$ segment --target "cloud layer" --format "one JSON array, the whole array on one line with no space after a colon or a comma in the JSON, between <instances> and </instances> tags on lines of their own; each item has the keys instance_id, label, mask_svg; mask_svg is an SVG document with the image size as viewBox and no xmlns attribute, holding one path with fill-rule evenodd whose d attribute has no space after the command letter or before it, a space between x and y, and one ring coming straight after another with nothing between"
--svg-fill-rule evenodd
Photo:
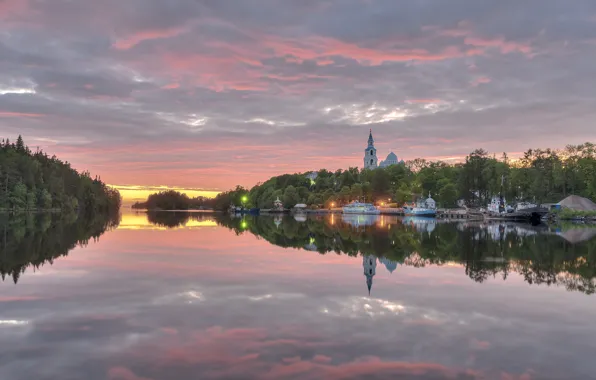
<instances>
[{"instance_id":1,"label":"cloud layer","mask_svg":"<svg viewBox=\"0 0 596 380\"><path fill-rule=\"evenodd\" d=\"M369 127L373 129L382 155L394 150L400 158L431 157L461 157L478 146L494 152L518 152L534 146L555 147L594 139L591 122L595 118L596 54L596 4L589 0L567 2L559 0L479 2L471 0L436 1L344 0L285 2L274 0L245 0L236 2L179 0L83 1L0 0L0 133L11 138L23 133L28 143L58 154L82 169L89 169L111 183L225 189L236 184L251 185L275 174L313 169L359 166Z\"/></svg>"}]
</instances>

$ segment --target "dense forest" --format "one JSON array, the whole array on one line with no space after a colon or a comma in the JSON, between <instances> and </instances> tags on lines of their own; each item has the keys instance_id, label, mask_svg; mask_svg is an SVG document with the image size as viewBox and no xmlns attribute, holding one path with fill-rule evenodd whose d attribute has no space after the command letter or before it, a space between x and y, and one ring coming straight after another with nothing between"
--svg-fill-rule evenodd
<instances>
[{"instance_id":1,"label":"dense forest","mask_svg":"<svg viewBox=\"0 0 596 380\"><path fill-rule=\"evenodd\" d=\"M403 265L418 267L430 265L443 265L454 262L464 265L466 275L476 282L482 282L497 276L505 278L512 272L518 273L530 284L562 285L569 290L592 294L596 292L596 242L594 238L574 244L555 234L540 228L527 226L508 229L501 223L494 226L502 231L498 237L493 236L490 229L471 223L463 224L437 223L432 230L409 224L406 217L402 222L395 217L387 219L384 225L354 226L335 216L308 218L304 223L291 217L262 218L247 216L240 218L231 217L224 214L216 217L217 223L233 230L238 234L249 232L277 246L298 248L317 252L321 254L333 253L353 256L370 255L394 261ZM575 226L572 235L578 232Z\"/></svg>"},{"instance_id":2,"label":"dense forest","mask_svg":"<svg viewBox=\"0 0 596 380\"><path fill-rule=\"evenodd\" d=\"M121 203L121 198L119 192L103 183L98 177L92 178L89 172L80 173L71 167L68 162L62 162L54 156L49 156L40 150L33 152L25 145L20 135L15 143L11 143L8 139L0 141L0 210L58 210L90 214L95 213L110 213L117 212Z\"/></svg>"},{"instance_id":3,"label":"dense forest","mask_svg":"<svg viewBox=\"0 0 596 380\"><path fill-rule=\"evenodd\" d=\"M134 209L157 210L180 210L203 209L213 208L214 199L199 196L195 198L188 197L187 195L173 190L169 190L153 194L151 194L145 202L137 202L131 206Z\"/></svg>"},{"instance_id":4,"label":"dense forest","mask_svg":"<svg viewBox=\"0 0 596 380\"><path fill-rule=\"evenodd\" d=\"M274 177L249 189L238 186L232 190L220 193L214 201L214 208L222 210L232 204L250 207L271 208L277 196L287 209L298 203L305 203L310 206L327 208L334 204L338 206L357 199L378 203L383 202L401 204L429 194L443 207L455 206L458 200L462 199L470 206L485 206L493 195L497 195L501 190L508 201L527 200L541 203L558 202L572 193L596 200L596 147L591 142L559 150L547 149L531 149L525 152L521 158L512 161L505 153L501 157L492 156L483 150L475 150L466 157L465 162L454 164L416 159L405 163L372 170L362 170L355 168L334 171L320 170L316 179L312 180L306 177L306 173L286 174ZM248 196L248 200L243 203L243 196Z\"/></svg>"}]
</instances>

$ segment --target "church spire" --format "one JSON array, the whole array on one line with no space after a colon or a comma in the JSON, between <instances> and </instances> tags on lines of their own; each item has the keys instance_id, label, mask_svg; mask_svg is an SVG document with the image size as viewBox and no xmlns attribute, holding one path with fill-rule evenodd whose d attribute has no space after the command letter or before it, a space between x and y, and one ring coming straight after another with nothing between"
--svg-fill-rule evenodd
<instances>
[{"instance_id":1,"label":"church spire","mask_svg":"<svg viewBox=\"0 0 596 380\"><path fill-rule=\"evenodd\" d=\"M372 134L372 129L370 129L367 148L365 150L364 161L364 169L375 169L378 165L377 161L376 149L374 146L374 140Z\"/></svg>"}]
</instances>

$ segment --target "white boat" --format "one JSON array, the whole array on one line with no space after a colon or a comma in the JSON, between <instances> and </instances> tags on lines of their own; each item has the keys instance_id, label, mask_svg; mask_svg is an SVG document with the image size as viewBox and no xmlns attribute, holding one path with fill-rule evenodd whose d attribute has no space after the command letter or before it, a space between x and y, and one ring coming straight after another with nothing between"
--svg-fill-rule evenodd
<instances>
[{"instance_id":1,"label":"white boat","mask_svg":"<svg viewBox=\"0 0 596 380\"><path fill-rule=\"evenodd\" d=\"M538 207L537 205L529 202L518 202L516 206L515 211L518 212L526 209L530 209Z\"/></svg>"},{"instance_id":2,"label":"white boat","mask_svg":"<svg viewBox=\"0 0 596 380\"><path fill-rule=\"evenodd\" d=\"M415 207L411 207L407 206L404 207L404 214L407 216L432 217L436 217L436 202L431 197L429 192L429 197L425 200L418 201Z\"/></svg>"},{"instance_id":3,"label":"white boat","mask_svg":"<svg viewBox=\"0 0 596 380\"><path fill-rule=\"evenodd\" d=\"M497 196L493 196L490 203L488 204L487 211L492 214L499 214L506 213L506 205L505 198L503 197Z\"/></svg>"},{"instance_id":4,"label":"white boat","mask_svg":"<svg viewBox=\"0 0 596 380\"><path fill-rule=\"evenodd\" d=\"M380 210L372 204L367 203L363 203L355 201L347 205L342 208L342 212L346 214L380 214Z\"/></svg>"}]
</instances>

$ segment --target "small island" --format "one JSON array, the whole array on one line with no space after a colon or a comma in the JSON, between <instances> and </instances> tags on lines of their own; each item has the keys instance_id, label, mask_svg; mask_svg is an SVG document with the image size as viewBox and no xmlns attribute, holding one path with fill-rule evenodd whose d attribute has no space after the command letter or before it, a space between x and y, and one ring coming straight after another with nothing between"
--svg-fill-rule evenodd
<instances>
[{"instance_id":1,"label":"small island","mask_svg":"<svg viewBox=\"0 0 596 380\"><path fill-rule=\"evenodd\" d=\"M132 205L133 209L156 211L198 210L208 210L213 208L214 199L199 196L195 198L188 197L186 194L173 190L168 190L149 195L149 196L145 202L137 202Z\"/></svg>"}]
</instances>

